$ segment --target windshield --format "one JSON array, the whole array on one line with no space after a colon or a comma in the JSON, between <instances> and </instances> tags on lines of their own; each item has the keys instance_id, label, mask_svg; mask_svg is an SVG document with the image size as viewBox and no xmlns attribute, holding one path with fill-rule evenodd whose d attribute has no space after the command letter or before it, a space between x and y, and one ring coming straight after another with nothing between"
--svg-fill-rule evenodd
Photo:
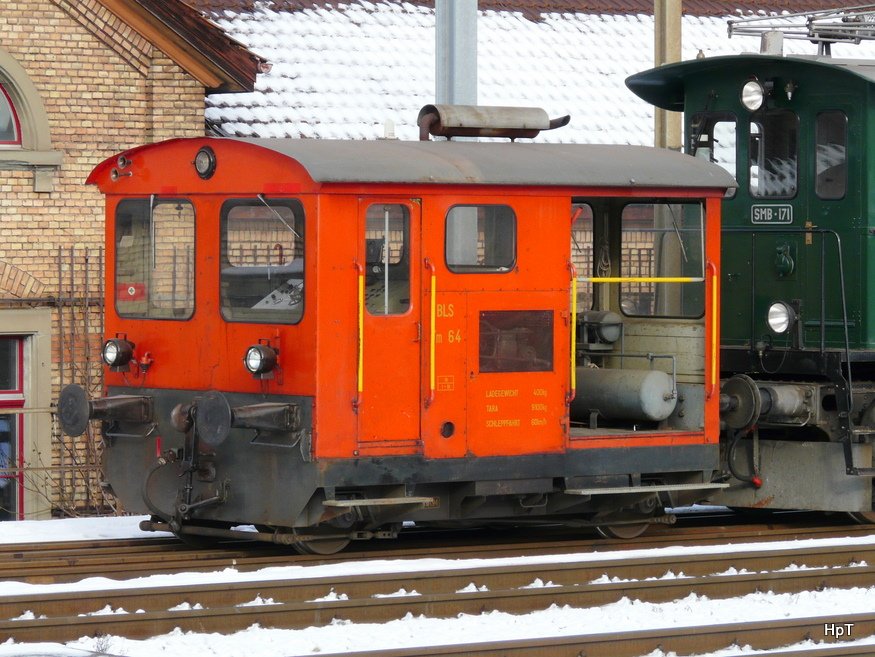
<instances>
[{"instance_id":1,"label":"windshield","mask_svg":"<svg viewBox=\"0 0 875 657\"><path fill-rule=\"evenodd\" d=\"M221 277L220 282L222 315L227 321L277 323L298 323L303 315L304 297L304 218L302 205L296 200L268 200L260 196L253 199L238 200L226 202L222 210Z\"/></svg>"},{"instance_id":2,"label":"windshield","mask_svg":"<svg viewBox=\"0 0 875 657\"><path fill-rule=\"evenodd\" d=\"M154 319L189 319L194 311L194 259L195 213L191 203L183 199L160 199L154 197L122 200L116 210L115 243L115 294L117 311L120 316Z\"/></svg>"}]
</instances>

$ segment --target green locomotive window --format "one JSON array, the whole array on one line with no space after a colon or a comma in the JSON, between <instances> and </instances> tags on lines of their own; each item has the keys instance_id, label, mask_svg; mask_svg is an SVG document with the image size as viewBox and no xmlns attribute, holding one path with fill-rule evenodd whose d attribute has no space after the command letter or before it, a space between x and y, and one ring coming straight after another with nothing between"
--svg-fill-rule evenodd
<instances>
[{"instance_id":1,"label":"green locomotive window","mask_svg":"<svg viewBox=\"0 0 875 657\"><path fill-rule=\"evenodd\" d=\"M780 109L758 113L750 124L749 161L749 182L750 194L757 198L793 198L797 192L798 168L798 117L793 111Z\"/></svg>"},{"instance_id":2,"label":"green locomotive window","mask_svg":"<svg viewBox=\"0 0 875 657\"><path fill-rule=\"evenodd\" d=\"M117 312L122 317L183 320L192 317L194 310L195 213L192 204L186 200L153 197L143 199L124 199L118 205L116 211L115 242L115 295Z\"/></svg>"},{"instance_id":3,"label":"green locomotive window","mask_svg":"<svg viewBox=\"0 0 875 657\"><path fill-rule=\"evenodd\" d=\"M699 113L694 116L690 126L691 132L689 153L698 158L702 158L719 165L737 179L737 120L734 114L727 112L714 112L712 113ZM737 189L732 189L727 192L727 196L731 198L736 194Z\"/></svg>"},{"instance_id":4,"label":"green locomotive window","mask_svg":"<svg viewBox=\"0 0 875 657\"><path fill-rule=\"evenodd\" d=\"M621 254L621 277L628 279L620 284L620 304L624 315L700 318L704 311L704 264L703 209L700 203L635 203L624 206L622 214ZM676 279L670 282L659 282L663 278Z\"/></svg>"},{"instance_id":5,"label":"green locomotive window","mask_svg":"<svg viewBox=\"0 0 875 657\"><path fill-rule=\"evenodd\" d=\"M222 316L228 321L243 322L292 324L301 321L304 304L304 214L302 204L296 200L267 200L260 196L255 199L228 201L223 206L221 214L221 267L220 292Z\"/></svg>"},{"instance_id":6,"label":"green locomotive window","mask_svg":"<svg viewBox=\"0 0 875 657\"><path fill-rule=\"evenodd\" d=\"M448 269L455 273L506 273L513 269L516 259L516 217L513 209L505 205L473 205L469 206L454 206L448 212L446 222L446 249L445 256Z\"/></svg>"},{"instance_id":7,"label":"green locomotive window","mask_svg":"<svg viewBox=\"0 0 875 657\"><path fill-rule=\"evenodd\" d=\"M816 155L816 177L815 190L818 197L822 199L840 199L845 196L847 188L847 149L848 145L847 130L847 117L844 112L835 110L821 112L817 115L815 127Z\"/></svg>"},{"instance_id":8,"label":"green locomotive window","mask_svg":"<svg viewBox=\"0 0 875 657\"><path fill-rule=\"evenodd\" d=\"M366 245L365 305L370 315L394 315L406 313L411 307L409 250L410 228L409 210L405 205L380 203L368 206L366 214Z\"/></svg>"}]
</instances>

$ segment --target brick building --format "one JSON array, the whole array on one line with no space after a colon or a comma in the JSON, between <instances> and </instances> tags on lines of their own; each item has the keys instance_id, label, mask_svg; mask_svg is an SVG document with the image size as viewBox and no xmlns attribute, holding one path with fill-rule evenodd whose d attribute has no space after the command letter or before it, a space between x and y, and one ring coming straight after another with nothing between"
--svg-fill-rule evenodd
<instances>
[{"instance_id":1,"label":"brick building","mask_svg":"<svg viewBox=\"0 0 875 657\"><path fill-rule=\"evenodd\" d=\"M251 90L261 61L188 6L175 0L5 0L0 8L0 519L46 517L51 511L104 507L95 468L99 440L62 438L49 409L62 383L78 382L96 392L101 386L99 350L102 340L102 290L103 198L83 182L95 164L125 148L170 137L204 135L204 98L207 93Z\"/></svg>"}]
</instances>

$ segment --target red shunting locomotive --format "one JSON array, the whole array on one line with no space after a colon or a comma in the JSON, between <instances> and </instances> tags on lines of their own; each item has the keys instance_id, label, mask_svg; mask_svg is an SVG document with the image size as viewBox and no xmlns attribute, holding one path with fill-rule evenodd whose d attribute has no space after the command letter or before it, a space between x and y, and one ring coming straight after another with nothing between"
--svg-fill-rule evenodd
<instances>
[{"instance_id":1,"label":"red shunting locomotive","mask_svg":"<svg viewBox=\"0 0 875 657\"><path fill-rule=\"evenodd\" d=\"M329 141L195 138L144 145L99 164L88 180L106 195L106 396L90 401L76 385L63 390L58 409L65 432L77 435L93 420L102 421L105 479L127 511L151 514L143 529L170 529L182 538L243 536L293 545L303 552L331 553L353 540L396 535L403 521L441 525L555 520L599 527L606 535L633 536L653 522L670 522L664 507L700 500L725 484L719 483L718 277L721 199L734 180L720 168L673 152L638 147L466 141ZM453 136L451 125L465 125L466 134L500 134L490 126L471 127L465 108L428 106L420 118L425 131ZM531 120L508 135L532 137ZM476 118L513 111L477 109ZM241 524L255 524L256 533L234 529Z\"/></svg>"}]
</instances>

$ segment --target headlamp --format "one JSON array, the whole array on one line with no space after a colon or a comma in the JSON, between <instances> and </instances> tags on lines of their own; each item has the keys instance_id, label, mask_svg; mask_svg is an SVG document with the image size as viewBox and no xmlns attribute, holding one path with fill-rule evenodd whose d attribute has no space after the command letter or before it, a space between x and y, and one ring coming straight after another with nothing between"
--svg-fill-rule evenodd
<instances>
[{"instance_id":1,"label":"headlamp","mask_svg":"<svg viewBox=\"0 0 875 657\"><path fill-rule=\"evenodd\" d=\"M256 378L264 379L273 377L272 371L275 367L277 362L277 351L268 345L262 344L250 346L244 357L244 365L249 372Z\"/></svg>"},{"instance_id":2,"label":"headlamp","mask_svg":"<svg viewBox=\"0 0 875 657\"><path fill-rule=\"evenodd\" d=\"M216 169L217 162L215 153L210 147L204 146L197 153L194 160L194 165L199 177L205 180L211 178Z\"/></svg>"},{"instance_id":3,"label":"headlamp","mask_svg":"<svg viewBox=\"0 0 875 657\"><path fill-rule=\"evenodd\" d=\"M797 318L795 310L789 304L780 301L774 303L769 307L767 317L767 323L770 329L777 334L782 334L787 332L795 323Z\"/></svg>"},{"instance_id":4,"label":"headlamp","mask_svg":"<svg viewBox=\"0 0 875 657\"><path fill-rule=\"evenodd\" d=\"M122 338L114 338L106 341L103 346L102 351L102 358L104 362L113 371L128 371L130 362L133 356L134 346L130 341Z\"/></svg>"},{"instance_id":5,"label":"headlamp","mask_svg":"<svg viewBox=\"0 0 875 657\"><path fill-rule=\"evenodd\" d=\"M741 92L741 102L745 108L752 112L756 111L762 107L765 97L765 90L763 86L759 81L754 79L747 82L743 85Z\"/></svg>"}]
</instances>

